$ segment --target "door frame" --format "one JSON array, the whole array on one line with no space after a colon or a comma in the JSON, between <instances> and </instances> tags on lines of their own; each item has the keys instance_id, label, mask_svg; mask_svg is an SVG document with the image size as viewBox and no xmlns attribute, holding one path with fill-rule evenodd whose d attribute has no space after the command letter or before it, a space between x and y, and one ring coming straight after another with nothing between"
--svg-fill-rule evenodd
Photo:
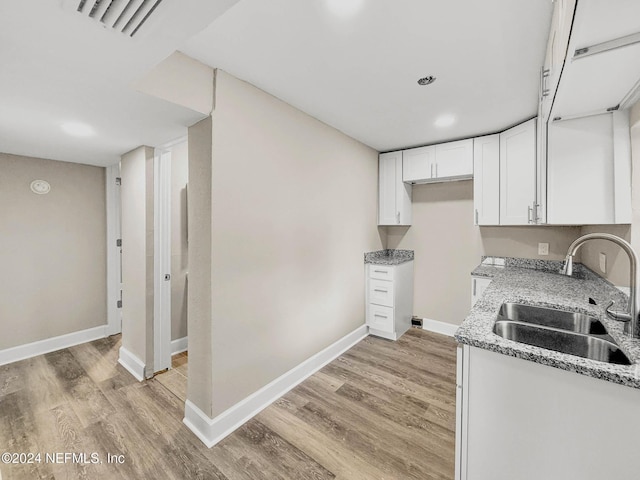
<instances>
[{"instance_id":1,"label":"door frame","mask_svg":"<svg viewBox=\"0 0 640 480\"><path fill-rule=\"evenodd\" d=\"M107 238L107 320L105 335L109 336L121 333L122 329L122 311L121 307L122 293L121 233L121 211L120 188L120 163L105 167Z\"/></svg>"},{"instance_id":2,"label":"door frame","mask_svg":"<svg viewBox=\"0 0 640 480\"><path fill-rule=\"evenodd\" d=\"M167 146L156 147L154 154L154 247L153 251L154 263L154 293L153 350L154 356L153 369L154 373L171 368L171 209L171 148Z\"/></svg>"}]
</instances>

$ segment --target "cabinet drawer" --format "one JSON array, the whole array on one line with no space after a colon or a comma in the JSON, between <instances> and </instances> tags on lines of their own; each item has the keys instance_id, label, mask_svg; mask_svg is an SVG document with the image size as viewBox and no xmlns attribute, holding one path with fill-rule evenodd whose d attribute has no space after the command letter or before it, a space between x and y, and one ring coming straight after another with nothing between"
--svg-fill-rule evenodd
<instances>
[{"instance_id":1,"label":"cabinet drawer","mask_svg":"<svg viewBox=\"0 0 640 480\"><path fill-rule=\"evenodd\" d=\"M393 287L393 283L389 281L373 279L370 279L369 284L369 292L368 299L369 303L391 307L393 307L393 300L394 296Z\"/></svg>"},{"instance_id":2,"label":"cabinet drawer","mask_svg":"<svg viewBox=\"0 0 640 480\"><path fill-rule=\"evenodd\" d=\"M392 308L383 306L374 305L370 304L368 309L367 320L367 325L371 328L387 332L394 332L394 312Z\"/></svg>"},{"instance_id":3,"label":"cabinet drawer","mask_svg":"<svg viewBox=\"0 0 640 480\"><path fill-rule=\"evenodd\" d=\"M393 280L393 266L375 265L369 265L369 277L373 279L389 280Z\"/></svg>"}]
</instances>

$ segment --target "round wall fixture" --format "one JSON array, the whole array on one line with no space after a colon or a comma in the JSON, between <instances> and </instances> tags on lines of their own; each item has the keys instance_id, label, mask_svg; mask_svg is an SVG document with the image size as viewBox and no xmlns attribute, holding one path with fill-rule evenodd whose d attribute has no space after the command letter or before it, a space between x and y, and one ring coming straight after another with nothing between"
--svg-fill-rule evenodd
<instances>
[{"instance_id":1,"label":"round wall fixture","mask_svg":"<svg viewBox=\"0 0 640 480\"><path fill-rule=\"evenodd\" d=\"M43 180L35 180L31 182L30 187L33 192L37 194L48 194L51 188L50 185L47 181Z\"/></svg>"}]
</instances>

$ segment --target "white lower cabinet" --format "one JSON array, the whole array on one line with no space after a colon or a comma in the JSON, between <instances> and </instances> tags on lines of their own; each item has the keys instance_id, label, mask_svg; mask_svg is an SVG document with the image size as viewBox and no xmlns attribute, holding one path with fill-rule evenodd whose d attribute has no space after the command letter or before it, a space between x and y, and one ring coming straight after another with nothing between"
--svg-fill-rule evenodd
<instances>
[{"instance_id":1,"label":"white lower cabinet","mask_svg":"<svg viewBox=\"0 0 640 480\"><path fill-rule=\"evenodd\" d=\"M411 323L413 304L413 260L397 265L383 265L367 264L366 269L366 323L371 334L392 340L396 340L411 327Z\"/></svg>"},{"instance_id":2,"label":"white lower cabinet","mask_svg":"<svg viewBox=\"0 0 640 480\"><path fill-rule=\"evenodd\" d=\"M469 346L463 344L458 351L458 368L456 410L456 480L559 480L572 479L589 480L638 478L637 464L633 460L637 455L637 435L640 430L640 417L636 413L640 400L640 390L598 379Z\"/></svg>"}]
</instances>

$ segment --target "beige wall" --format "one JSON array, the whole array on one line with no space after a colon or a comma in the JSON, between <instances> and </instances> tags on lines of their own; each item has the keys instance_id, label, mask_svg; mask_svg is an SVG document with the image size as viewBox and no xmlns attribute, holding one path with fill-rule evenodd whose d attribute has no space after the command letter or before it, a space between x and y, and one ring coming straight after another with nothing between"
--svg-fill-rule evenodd
<instances>
[{"instance_id":1,"label":"beige wall","mask_svg":"<svg viewBox=\"0 0 640 480\"><path fill-rule=\"evenodd\" d=\"M0 154L0 262L3 280L0 292L0 317L3 327L0 337L0 349L17 346L106 324L106 230L105 169L100 167L4 154ZM51 184L50 194L36 195L30 189L30 183L37 179L45 180Z\"/></svg>"},{"instance_id":2,"label":"beige wall","mask_svg":"<svg viewBox=\"0 0 640 480\"><path fill-rule=\"evenodd\" d=\"M377 187L377 152L260 90L218 70L213 128L211 264L212 268L212 412L215 416L360 326L364 324L364 252L383 248L376 224ZM190 320L191 340L195 334Z\"/></svg>"},{"instance_id":3,"label":"beige wall","mask_svg":"<svg viewBox=\"0 0 640 480\"><path fill-rule=\"evenodd\" d=\"M147 347L153 344L153 298L154 291L153 278L154 260L153 256L154 236L153 187L153 149L149 147L140 147L122 156L121 163L121 173L122 181L121 192L122 212L121 217L122 239L122 277L123 285L122 300L122 346L141 360L149 370L153 364L153 350ZM147 375L154 372L146 371Z\"/></svg>"},{"instance_id":4,"label":"beige wall","mask_svg":"<svg viewBox=\"0 0 640 480\"><path fill-rule=\"evenodd\" d=\"M188 261L187 226L187 193L188 171L188 145L186 141L172 147L171 158L171 308L172 312L171 319L171 339L175 340L187 336L187 283Z\"/></svg>"},{"instance_id":5,"label":"beige wall","mask_svg":"<svg viewBox=\"0 0 640 480\"><path fill-rule=\"evenodd\" d=\"M471 290L470 272L479 264L481 255L550 259L563 259L569 245L580 233L579 227L478 227L473 225L473 181L463 181L413 186L412 211L412 227L387 227L387 247L414 250L414 315L459 325L469 313ZM550 243L550 256L537 256L538 242Z\"/></svg>"},{"instance_id":6,"label":"beige wall","mask_svg":"<svg viewBox=\"0 0 640 480\"><path fill-rule=\"evenodd\" d=\"M212 416L212 351L211 282L211 214L212 142L212 118L208 117L188 129L188 173L189 177L188 198L188 225L189 237L188 262L190 266L189 275L189 286L187 290L188 318L188 330L191 334L189 340L189 367L187 396L205 415Z\"/></svg>"}]
</instances>

